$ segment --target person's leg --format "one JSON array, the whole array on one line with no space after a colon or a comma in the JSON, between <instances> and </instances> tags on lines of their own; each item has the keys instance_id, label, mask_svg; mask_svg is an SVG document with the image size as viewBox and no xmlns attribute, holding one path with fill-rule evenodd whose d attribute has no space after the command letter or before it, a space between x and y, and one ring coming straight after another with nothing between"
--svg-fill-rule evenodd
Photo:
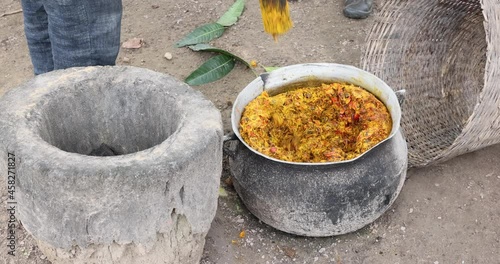
<instances>
[{"instance_id":1,"label":"person's leg","mask_svg":"<svg viewBox=\"0 0 500 264\"><path fill-rule=\"evenodd\" d=\"M122 0L101 0L97 1L87 0L45 0L45 5L49 18L49 32L52 45L54 64L54 69L61 69L80 66L105 65L114 65L120 46L120 31L122 11Z\"/></svg>"},{"instance_id":2,"label":"person's leg","mask_svg":"<svg viewBox=\"0 0 500 264\"><path fill-rule=\"evenodd\" d=\"M22 0L22 5L24 20L24 29L33 66L35 75L45 73L54 69L53 59L48 29L48 17L41 0Z\"/></svg>"},{"instance_id":3,"label":"person's leg","mask_svg":"<svg viewBox=\"0 0 500 264\"><path fill-rule=\"evenodd\" d=\"M343 12L346 17L351 18L360 19L365 18L369 16L372 10L373 0L345 0L345 6Z\"/></svg>"}]
</instances>

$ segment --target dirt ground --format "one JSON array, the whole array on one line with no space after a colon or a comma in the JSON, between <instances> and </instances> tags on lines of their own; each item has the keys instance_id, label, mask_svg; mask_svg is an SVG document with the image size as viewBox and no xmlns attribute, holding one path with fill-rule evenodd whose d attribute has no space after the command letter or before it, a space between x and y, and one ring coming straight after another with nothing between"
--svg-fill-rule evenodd
<instances>
[{"instance_id":1,"label":"dirt ground","mask_svg":"<svg viewBox=\"0 0 500 264\"><path fill-rule=\"evenodd\" d=\"M404 188L392 208L375 222L357 232L342 236L325 238L307 238L290 235L266 226L248 212L232 188L222 183L229 196L219 198L219 207L208 236L202 263L344 263L372 263L377 264L402 263L500 263L500 144L430 167L410 170ZM276 43L263 32L257 0L246 2L246 9L237 24L227 30L224 35L210 44L228 50L247 60L256 60L264 66L280 66L308 62L330 62L359 65L366 37L374 20L373 16L363 20L351 20L344 18L341 12L344 0L299 0L290 3L294 28ZM136 50L121 50L116 64L138 66L172 75L183 80L212 54L192 52L186 48L175 48L175 42L197 26L214 21L232 4L234 0L188 0L184 1L162 0L123 0L122 41L135 37L144 38L145 46ZM0 17L0 95L33 77L32 68L23 31L22 13ZM237 64L234 70L223 79L213 83L195 87L204 93L221 110L226 133L229 129L230 104L244 86L256 77L243 65ZM17 257L6 255L6 185L1 183L0 244L0 263L49 263L22 227L18 231ZM0 14L20 9L19 0L0 0ZM166 51L172 54L171 61L163 57ZM238 238L241 230L247 231L245 238ZM228 171L224 170L222 179L229 177ZM383 0L377 0L375 6L380 6Z\"/></svg>"}]
</instances>

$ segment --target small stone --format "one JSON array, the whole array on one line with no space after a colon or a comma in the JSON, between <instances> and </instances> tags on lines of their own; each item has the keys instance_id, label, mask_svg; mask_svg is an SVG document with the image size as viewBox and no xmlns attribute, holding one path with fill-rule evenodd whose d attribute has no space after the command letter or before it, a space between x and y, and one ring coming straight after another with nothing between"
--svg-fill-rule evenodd
<instances>
[{"instance_id":1,"label":"small stone","mask_svg":"<svg viewBox=\"0 0 500 264\"><path fill-rule=\"evenodd\" d=\"M412 208L410 208L409 211L410 214L413 213L414 209Z\"/></svg>"},{"instance_id":2,"label":"small stone","mask_svg":"<svg viewBox=\"0 0 500 264\"><path fill-rule=\"evenodd\" d=\"M136 49L141 48L144 42L145 41L141 38L132 38L126 41L122 44L122 48L129 49Z\"/></svg>"},{"instance_id":3,"label":"small stone","mask_svg":"<svg viewBox=\"0 0 500 264\"><path fill-rule=\"evenodd\" d=\"M406 229L406 227L402 226L401 225L401 229L400 227L401 231L403 231L403 233Z\"/></svg>"},{"instance_id":4,"label":"small stone","mask_svg":"<svg viewBox=\"0 0 500 264\"><path fill-rule=\"evenodd\" d=\"M320 248L318 252L321 253L323 253L327 250L325 248L321 248L321 250Z\"/></svg>"},{"instance_id":5,"label":"small stone","mask_svg":"<svg viewBox=\"0 0 500 264\"><path fill-rule=\"evenodd\" d=\"M123 57L122 60L124 63L129 63L130 61L131 60L127 57Z\"/></svg>"},{"instance_id":6,"label":"small stone","mask_svg":"<svg viewBox=\"0 0 500 264\"><path fill-rule=\"evenodd\" d=\"M439 217L436 218L440 220L443 218L439 216Z\"/></svg>"},{"instance_id":7,"label":"small stone","mask_svg":"<svg viewBox=\"0 0 500 264\"><path fill-rule=\"evenodd\" d=\"M439 264L439 261L434 261L434 264Z\"/></svg>"},{"instance_id":8,"label":"small stone","mask_svg":"<svg viewBox=\"0 0 500 264\"><path fill-rule=\"evenodd\" d=\"M171 60L173 57L171 53L170 52L166 52L164 55L164 56L167 60Z\"/></svg>"},{"instance_id":9,"label":"small stone","mask_svg":"<svg viewBox=\"0 0 500 264\"><path fill-rule=\"evenodd\" d=\"M314 257L314 262L318 261L319 259L319 257Z\"/></svg>"},{"instance_id":10,"label":"small stone","mask_svg":"<svg viewBox=\"0 0 500 264\"><path fill-rule=\"evenodd\" d=\"M46 256L45 255L41 255L40 258L40 259L45 260L46 258Z\"/></svg>"}]
</instances>

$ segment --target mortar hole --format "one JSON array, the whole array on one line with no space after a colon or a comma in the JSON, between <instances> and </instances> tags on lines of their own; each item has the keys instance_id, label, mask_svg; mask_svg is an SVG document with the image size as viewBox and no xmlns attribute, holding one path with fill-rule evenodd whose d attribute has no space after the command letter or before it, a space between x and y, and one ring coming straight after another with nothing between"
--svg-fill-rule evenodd
<instances>
[{"instance_id":1,"label":"mortar hole","mask_svg":"<svg viewBox=\"0 0 500 264\"><path fill-rule=\"evenodd\" d=\"M114 148L105 143L101 143L101 145L97 148L93 149L88 155L93 156L111 156L122 155L122 153L121 153Z\"/></svg>"},{"instance_id":2,"label":"mortar hole","mask_svg":"<svg viewBox=\"0 0 500 264\"><path fill-rule=\"evenodd\" d=\"M167 96L162 92L130 88L131 84L125 81L115 82L109 87L107 82L97 82L93 80L79 82L72 87L57 90L46 104L40 105L36 110L40 112L41 118L37 124L37 132L41 138L49 144L63 151L93 156L115 156L133 153L154 147L162 143L180 128L182 117L181 110L173 97ZM155 85L152 81L151 85Z\"/></svg>"}]
</instances>

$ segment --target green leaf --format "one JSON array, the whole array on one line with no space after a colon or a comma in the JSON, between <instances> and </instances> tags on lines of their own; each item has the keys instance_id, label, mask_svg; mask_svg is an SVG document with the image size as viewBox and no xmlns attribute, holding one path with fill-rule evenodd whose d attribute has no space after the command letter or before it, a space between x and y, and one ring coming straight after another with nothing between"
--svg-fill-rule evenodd
<instances>
[{"instance_id":1,"label":"green leaf","mask_svg":"<svg viewBox=\"0 0 500 264\"><path fill-rule=\"evenodd\" d=\"M275 70L281 67L264 67L264 68L266 72L270 72Z\"/></svg>"},{"instance_id":2,"label":"green leaf","mask_svg":"<svg viewBox=\"0 0 500 264\"><path fill-rule=\"evenodd\" d=\"M192 45L200 43L204 43L219 37L222 35L225 29L224 26L217 23L209 23L211 24L206 24L195 29L190 33L183 39L179 41L176 45L177 47L181 47L189 45Z\"/></svg>"},{"instance_id":3,"label":"green leaf","mask_svg":"<svg viewBox=\"0 0 500 264\"><path fill-rule=\"evenodd\" d=\"M242 210L240 205L238 204L240 203L236 203L235 207L237 212L243 212L243 210Z\"/></svg>"},{"instance_id":4,"label":"green leaf","mask_svg":"<svg viewBox=\"0 0 500 264\"><path fill-rule=\"evenodd\" d=\"M233 57L224 54L220 54L210 59L204 63L196 70L189 75L185 80L189 85L199 85L204 84L215 81L223 77L229 73L233 69L235 65L235 61Z\"/></svg>"},{"instance_id":5,"label":"green leaf","mask_svg":"<svg viewBox=\"0 0 500 264\"><path fill-rule=\"evenodd\" d=\"M223 187L220 186L219 189L219 197L227 197L228 195L226 191Z\"/></svg>"},{"instance_id":6,"label":"green leaf","mask_svg":"<svg viewBox=\"0 0 500 264\"><path fill-rule=\"evenodd\" d=\"M241 58L225 50L214 47L208 44L203 43L199 44L198 44L188 47L194 51L202 51L215 52L227 55L232 57L238 60L244 64L248 67L251 68L250 64L248 62Z\"/></svg>"},{"instance_id":7,"label":"green leaf","mask_svg":"<svg viewBox=\"0 0 500 264\"><path fill-rule=\"evenodd\" d=\"M244 9L245 4L245 0L236 0L236 2L221 16L217 22L219 24L227 27L232 25L236 23L238 19L241 15Z\"/></svg>"}]
</instances>

